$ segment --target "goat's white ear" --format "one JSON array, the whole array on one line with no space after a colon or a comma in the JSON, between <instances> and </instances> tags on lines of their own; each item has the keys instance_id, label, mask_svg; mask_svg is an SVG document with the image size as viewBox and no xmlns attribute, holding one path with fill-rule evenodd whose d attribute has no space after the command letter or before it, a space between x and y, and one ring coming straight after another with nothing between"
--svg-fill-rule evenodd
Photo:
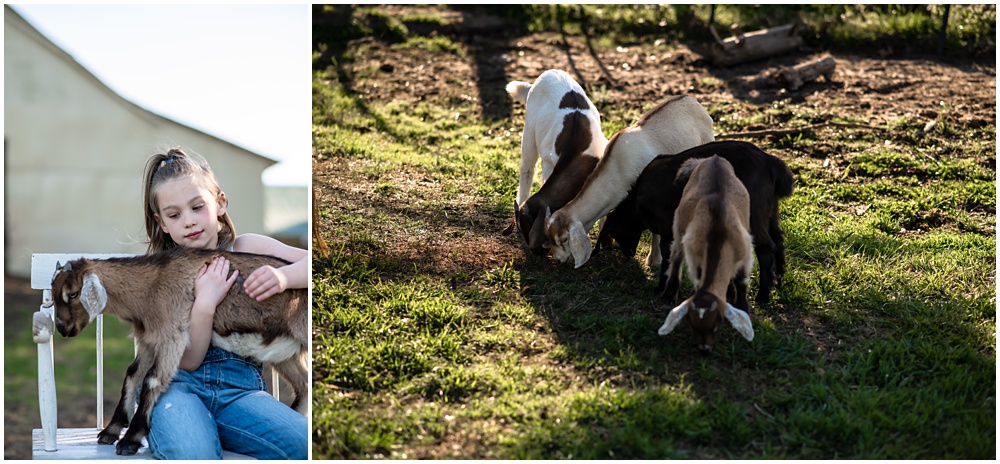
<instances>
[{"instance_id":1,"label":"goat's white ear","mask_svg":"<svg viewBox=\"0 0 1000 464\"><path fill-rule=\"evenodd\" d=\"M552 213L551 212L550 207L547 206L546 209L545 213L545 217L546 229L550 224L550 218Z\"/></svg>"},{"instance_id":2,"label":"goat's white ear","mask_svg":"<svg viewBox=\"0 0 1000 464\"><path fill-rule=\"evenodd\" d=\"M57 261L54 272L50 281L54 281L55 278L59 273L61 271L62 265Z\"/></svg>"},{"instance_id":3,"label":"goat's white ear","mask_svg":"<svg viewBox=\"0 0 1000 464\"><path fill-rule=\"evenodd\" d=\"M751 320L747 312L735 307L728 303L726 303L726 311L724 312L724 316L741 335L748 341L752 341L754 337L754 331Z\"/></svg>"},{"instance_id":4,"label":"goat's white ear","mask_svg":"<svg viewBox=\"0 0 1000 464\"><path fill-rule=\"evenodd\" d=\"M671 310L666 319L663 325L659 328L658 333L660 336L666 335L673 331L687 313L689 308L690 298Z\"/></svg>"},{"instance_id":5,"label":"goat's white ear","mask_svg":"<svg viewBox=\"0 0 1000 464\"><path fill-rule=\"evenodd\" d=\"M576 223L571 226L569 232L569 239L570 251L575 260L575 268L579 268L591 257L592 249L589 237L580 224Z\"/></svg>"},{"instance_id":6,"label":"goat's white ear","mask_svg":"<svg viewBox=\"0 0 1000 464\"><path fill-rule=\"evenodd\" d=\"M91 321L106 308L107 300L107 293L96 274L90 273L84 277L80 295L80 300L83 306L90 316Z\"/></svg>"}]
</instances>

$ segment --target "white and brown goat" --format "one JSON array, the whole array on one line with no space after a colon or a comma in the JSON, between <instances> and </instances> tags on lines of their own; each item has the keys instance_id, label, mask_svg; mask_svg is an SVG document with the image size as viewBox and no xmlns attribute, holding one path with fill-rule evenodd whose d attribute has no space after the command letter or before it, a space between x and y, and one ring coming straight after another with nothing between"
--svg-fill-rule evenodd
<instances>
[{"instance_id":1,"label":"white and brown goat","mask_svg":"<svg viewBox=\"0 0 1000 464\"><path fill-rule=\"evenodd\" d=\"M200 268L217 256L224 256L243 277L263 265L281 266L289 263L275 257L243 253L179 248L172 251L132 257L101 260L80 259L58 266L52 282L57 330L65 337L75 337L100 313L111 314L130 324L138 347L137 356L127 371L121 398L108 426L98 434L98 443L111 444L117 440L117 454L134 455L148 432L153 406L161 394L165 392L177 371L182 354L188 345L191 309L194 301L194 281ZM306 289L290 289L259 302L247 295L239 277L224 299L218 304L214 315L212 343L236 354L270 365L292 386L295 396L291 407L304 414L308 405L308 372L307 368L309 309ZM138 412L133 416L132 410L138 399ZM119 439L120 432L127 425L129 430Z\"/></svg>"},{"instance_id":2,"label":"white and brown goat","mask_svg":"<svg viewBox=\"0 0 1000 464\"><path fill-rule=\"evenodd\" d=\"M543 187L555 169L559 159L568 150L560 149L560 144L572 144L574 153L582 149L586 156L600 157L608 141L601 131L601 122L599 113L580 85L567 72L552 69L544 72L531 84L519 81L512 81L505 88L515 101L525 104L525 127L522 135L518 190L515 205L520 206L528 199L533 182L536 164L541 158ZM589 142L585 143L567 139L567 131L582 134L583 127L590 133ZM569 116L578 112L585 120L576 119L570 122Z\"/></svg>"},{"instance_id":3,"label":"white and brown goat","mask_svg":"<svg viewBox=\"0 0 1000 464\"><path fill-rule=\"evenodd\" d=\"M538 255L543 255L547 253L549 246L544 230L546 213L552 210L558 210L575 197L598 163L600 154L587 149L592 143L594 130L601 130L584 113L578 111L567 113L564 118L563 130L556 140L556 150L559 154L559 159L550 177L536 193L532 195L516 209L515 224L525 241L529 250ZM509 235L512 227L504 231L504 235Z\"/></svg>"},{"instance_id":4,"label":"white and brown goat","mask_svg":"<svg viewBox=\"0 0 1000 464\"><path fill-rule=\"evenodd\" d=\"M615 134L607 144L604 155L578 194L567 204L547 218L545 231L554 259L561 262L573 261L578 269L590 258L592 251L591 243L587 232L598 219L605 216L626 197L636 179L651 160L659 154L675 154L690 148L713 141L712 120L704 108L694 98L686 96L674 96L662 102L643 115L637 122ZM651 266L658 266L662 260L656 236L647 263Z\"/></svg>"},{"instance_id":5,"label":"white and brown goat","mask_svg":"<svg viewBox=\"0 0 1000 464\"><path fill-rule=\"evenodd\" d=\"M707 158L686 161L678 173L678 178L687 178L681 199L675 213L669 270L671 277L679 274L683 260L695 287L695 294L670 311L658 334L667 335L685 318L696 333L698 347L703 351L709 351L714 344L715 334L725 319L748 341L752 341L754 334L748 312L747 290L753 265L752 238L749 231L750 199L748 191L737 177L731 164L719 156ZM730 285L734 285L736 306L727 302L726 297Z\"/></svg>"}]
</instances>

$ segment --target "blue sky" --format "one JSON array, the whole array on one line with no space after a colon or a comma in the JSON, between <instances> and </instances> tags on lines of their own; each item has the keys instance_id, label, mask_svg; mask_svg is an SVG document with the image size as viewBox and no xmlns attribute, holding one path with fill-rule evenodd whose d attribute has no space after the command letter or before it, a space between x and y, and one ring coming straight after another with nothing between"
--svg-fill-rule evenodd
<instances>
[{"instance_id":1,"label":"blue sky","mask_svg":"<svg viewBox=\"0 0 1000 464\"><path fill-rule=\"evenodd\" d=\"M309 4L275 5L15 5L10 6L43 34L119 95L148 110L280 162L264 172L263 179L267 185L309 185L311 176L311 14Z\"/></svg>"}]
</instances>

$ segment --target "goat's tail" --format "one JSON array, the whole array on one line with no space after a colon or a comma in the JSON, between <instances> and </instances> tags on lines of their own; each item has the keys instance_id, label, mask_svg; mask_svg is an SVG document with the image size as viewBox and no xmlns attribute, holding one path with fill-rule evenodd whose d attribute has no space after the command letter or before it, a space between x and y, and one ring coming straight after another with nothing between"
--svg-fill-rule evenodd
<instances>
[{"instance_id":1,"label":"goat's tail","mask_svg":"<svg viewBox=\"0 0 1000 464\"><path fill-rule=\"evenodd\" d=\"M779 160L774 166L775 182L775 193L778 198L784 198L790 196L793 191L794 179L792 174L787 165Z\"/></svg>"},{"instance_id":2,"label":"goat's tail","mask_svg":"<svg viewBox=\"0 0 1000 464\"><path fill-rule=\"evenodd\" d=\"M506 90L514 100L524 104L526 103L527 97L532 84L526 82L516 81L512 81L506 85Z\"/></svg>"}]
</instances>

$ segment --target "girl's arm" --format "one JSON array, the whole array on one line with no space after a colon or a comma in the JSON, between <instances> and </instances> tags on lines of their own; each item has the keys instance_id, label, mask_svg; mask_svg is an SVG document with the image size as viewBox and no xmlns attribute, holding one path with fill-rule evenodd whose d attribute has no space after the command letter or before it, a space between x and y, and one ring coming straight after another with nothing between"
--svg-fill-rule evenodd
<instances>
[{"instance_id":1,"label":"girl's arm","mask_svg":"<svg viewBox=\"0 0 1000 464\"><path fill-rule=\"evenodd\" d=\"M260 301L290 288L307 288L309 281L309 255L307 250L286 245L273 238L255 234L242 234L234 241L234 251L246 252L276 256L292 263L278 268L266 266L257 269L246 278L244 284L245 289L250 296Z\"/></svg>"},{"instance_id":2,"label":"girl's arm","mask_svg":"<svg viewBox=\"0 0 1000 464\"><path fill-rule=\"evenodd\" d=\"M183 353L179 367L189 372L196 370L202 363L211 341L214 313L218 304L224 297L235 281L238 275L238 270L234 270L231 276L227 277L230 267L230 263L226 258L218 257L209 264L204 265L199 271L195 281L195 299L192 309L189 331L189 344Z\"/></svg>"}]
</instances>

